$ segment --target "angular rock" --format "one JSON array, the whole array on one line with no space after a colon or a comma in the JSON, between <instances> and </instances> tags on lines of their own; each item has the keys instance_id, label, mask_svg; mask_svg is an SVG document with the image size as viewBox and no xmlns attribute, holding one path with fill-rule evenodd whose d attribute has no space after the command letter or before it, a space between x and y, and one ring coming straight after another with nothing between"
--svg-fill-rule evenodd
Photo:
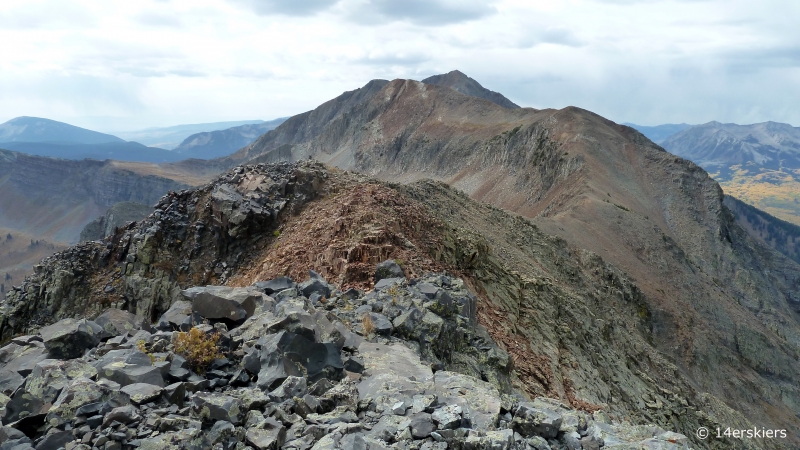
<instances>
[{"instance_id":1,"label":"angular rock","mask_svg":"<svg viewBox=\"0 0 800 450\"><path fill-rule=\"evenodd\" d=\"M163 393L167 401L171 404L176 405L180 408L184 407L184 402L186 391L186 387L184 383L178 382L179 383L174 383L167 386L163 388Z\"/></svg>"},{"instance_id":2,"label":"angular rock","mask_svg":"<svg viewBox=\"0 0 800 450\"><path fill-rule=\"evenodd\" d=\"M422 319L425 313L414 307L412 307L393 320L393 325L396 333L407 338L414 338L415 330L418 324Z\"/></svg>"},{"instance_id":3,"label":"angular rock","mask_svg":"<svg viewBox=\"0 0 800 450\"><path fill-rule=\"evenodd\" d=\"M142 328L143 323L142 319L127 311L112 308L105 311L94 320L108 335L113 336L125 335L129 333L132 334Z\"/></svg>"},{"instance_id":4,"label":"angular rock","mask_svg":"<svg viewBox=\"0 0 800 450\"><path fill-rule=\"evenodd\" d=\"M132 383L121 388L121 392L127 396L133 404L138 405L150 402L159 398L163 390L163 387L145 383Z\"/></svg>"},{"instance_id":5,"label":"angular rock","mask_svg":"<svg viewBox=\"0 0 800 450\"><path fill-rule=\"evenodd\" d=\"M392 278L405 278L405 274L403 270L398 263L394 260L388 260L377 264L374 276L374 280L376 283L383 279Z\"/></svg>"},{"instance_id":6,"label":"angular rock","mask_svg":"<svg viewBox=\"0 0 800 450\"><path fill-rule=\"evenodd\" d=\"M499 418L501 405L500 392L491 384L466 375L447 371L438 371L434 374L435 384L435 390L437 394L439 403L445 405L457 405L461 407L464 416L470 417L472 427L478 429L493 429Z\"/></svg>"},{"instance_id":7,"label":"angular rock","mask_svg":"<svg viewBox=\"0 0 800 450\"><path fill-rule=\"evenodd\" d=\"M123 362L114 362L103 367L99 372L99 376L113 381L118 383L122 386L125 386L136 383L145 383L161 387L165 386L164 381L160 368L153 366L130 365Z\"/></svg>"},{"instance_id":8,"label":"angular rock","mask_svg":"<svg viewBox=\"0 0 800 450\"><path fill-rule=\"evenodd\" d=\"M41 329L41 333L45 347L52 358L63 359L71 359L81 357L85 351L98 345L100 340L103 329L95 322L84 319L79 320L67 318Z\"/></svg>"},{"instance_id":9,"label":"angular rock","mask_svg":"<svg viewBox=\"0 0 800 450\"><path fill-rule=\"evenodd\" d=\"M57 424L61 424L74 418L77 410L85 405L94 404L99 402L108 396L111 390L87 378L78 378L71 381L62 391L47 413L46 422L51 425Z\"/></svg>"},{"instance_id":10,"label":"angular rock","mask_svg":"<svg viewBox=\"0 0 800 450\"><path fill-rule=\"evenodd\" d=\"M281 402L285 400L306 395L307 391L307 387L306 378L294 376L289 376L283 381L281 385L269 394L271 398L274 398L276 402Z\"/></svg>"},{"instance_id":11,"label":"angular rock","mask_svg":"<svg viewBox=\"0 0 800 450\"><path fill-rule=\"evenodd\" d=\"M433 422L430 414L424 413L418 413L411 416L409 425L412 436L416 439L425 439L436 429L436 425Z\"/></svg>"},{"instance_id":12,"label":"angular rock","mask_svg":"<svg viewBox=\"0 0 800 450\"><path fill-rule=\"evenodd\" d=\"M265 294L270 295L288 289L296 288L297 284L291 278L284 276L267 281L256 282L254 285L257 288L263 291Z\"/></svg>"},{"instance_id":13,"label":"angular rock","mask_svg":"<svg viewBox=\"0 0 800 450\"><path fill-rule=\"evenodd\" d=\"M267 336L261 344L260 371L258 377L258 385L263 389L273 389L289 376L300 376L305 375L308 381L313 383L322 378L337 380L341 379L343 372L343 366L339 350L332 344L321 344L315 343L299 335L283 331L274 335Z\"/></svg>"},{"instance_id":14,"label":"angular rock","mask_svg":"<svg viewBox=\"0 0 800 450\"><path fill-rule=\"evenodd\" d=\"M198 392L192 398L192 414L197 417L206 422L214 422L220 420L228 421L235 425L241 424L246 412L243 406L242 401L234 397L216 393Z\"/></svg>"},{"instance_id":15,"label":"angular rock","mask_svg":"<svg viewBox=\"0 0 800 450\"><path fill-rule=\"evenodd\" d=\"M393 328L392 323L387 317L379 313L372 312L368 313L371 321L373 325L375 334L385 336L391 334Z\"/></svg>"},{"instance_id":16,"label":"angular rock","mask_svg":"<svg viewBox=\"0 0 800 450\"><path fill-rule=\"evenodd\" d=\"M383 411L389 409L399 401L404 401L407 397L433 390L434 384L434 376L429 366L421 361L418 354L406 346L399 343L388 345L365 342L359 346L358 352L364 360L366 370L371 375L362 380L357 387L359 400L372 399L376 402L376 411Z\"/></svg>"},{"instance_id":17,"label":"angular rock","mask_svg":"<svg viewBox=\"0 0 800 450\"><path fill-rule=\"evenodd\" d=\"M114 422L118 422L124 424L128 424L138 420L141 418L136 408L132 405L125 405L114 408L103 417L103 426L106 427Z\"/></svg>"},{"instance_id":18,"label":"angular rock","mask_svg":"<svg viewBox=\"0 0 800 450\"><path fill-rule=\"evenodd\" d=\"M405 278L385 278L376 282L374 286L374 291L381 291L392 286L398 285L404 281L405 281Z\"/></svg>"},{"instance_id":19,"label":"angular rock","mask_svg":"<svg viewBox=\"0 0 800 450\"><path fill-rule=\"evenodd\" d=\"M435 411L431 414L431 418L438 424L438 429L454 429L460 427L462 418L461 416L462 410L460 406L456 405L448 405Z\"/></svg>"},{"instance_id":20,"label":"angular rock","mask_svg":"<svg viewBox=\"0 0 800 450\"><path fill-rule=\"evenodd\" d=\"M113 363L124 363L128 365L143 366L150 366L152 362L151 357L135 348L123 349L112 350L108 352L92 364L99 372L104 367Z\"/></svg>"},{"instance_id":21,"label":"angular rock","mask_svg":"<svg viewBox=\"0 0 800 450\"><path fill-rule=\"evenodd\" d=\"M331 289L327 282L323 279L319 278L315 279L313 278L302 283L297 288L302 292L305 297L309 297L311 294L316 293L325 298L329 298L331 293Z\"/></svg>"},{"instance_id":22,"label":"angular rock","mask_svg":"<svg viewBox=\"0 0 800 450\"><path fill-rule=\"evenodd\" d=\"M265 421L260 428L248 428L246 435L246 443L251 446L259 450L279 450L283 445L286 438L286 430L284 426L274 421Z\"/></svg>"},{"instance_id":23,"label":"angular rock","mask_svg":"<svg viewBox=\"0 0 800 450\"><path fill-rule=\"evenodd\" d=\"M181 292L184 297L192 301L192 311L205 318L217 320L223 319L235 322L239 322L255 314L257 304L264 302L263 294L250 288L236 288L221 286L207 286L203 287L194 287Z\"/></svg>"},{"instance_id":24,"label":"angular rock","mask_svg":"<svg viewBox=\"0 0 800 450\"><path fill-rule=\"evenodd\" d=\"M515 412L511 427L525 437L540 436L546 438L555 438L558 434L563 419L561 415L553 409L534 404L529 402L525 402L520 404Z\"/></svg>"},{"instance_id":25,"label":"angular rock","mask_svg":"<svg viewBox=\"0 0 800 450\"><path fill-rule=\"evenodd\" d=\"M160 317L157 323L157 329L167 331L178 330L183 321L192 313L192 303L185 301L177 301L171 305L169 309Z\"/></svg>"}]
</instances>

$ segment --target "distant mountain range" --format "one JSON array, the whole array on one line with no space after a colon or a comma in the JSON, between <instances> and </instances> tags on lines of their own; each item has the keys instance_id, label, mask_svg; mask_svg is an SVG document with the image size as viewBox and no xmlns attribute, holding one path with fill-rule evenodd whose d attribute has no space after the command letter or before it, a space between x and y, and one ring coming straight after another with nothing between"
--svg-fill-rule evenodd
<instances>
[{"instance_id":1,"label":"distant mountain range","mask_svg":"<svg viewBox=\"0 0 800 450\"><path fill-rule=\"evenodd\" d=\"M660 144L669 137L692 126L684 123L678 124L666 124L654 126L644 126L631 123L623 123L623 125L630 126L643 134L655 143Z\"/></svg>"},{"instance_id":2,"label":"distant mountain range","mask_svg":"<svg viewBox=\"0 0 800 450\"><path fill-rule=\"evenodd\" d=\"M124 131L114 132L113 134L125 140L138 142L147 146L160 148L168 150L172 150L179 146L188 138L197 133L209 132L247 125L257 125L265 122L262 120L245 120L243 121L232 121L208 123L190 124L185 124L166 127L155 127L132 131ZM237 147L235 150L242 147Z\"/></svg>"},{"instance_id":3,"label":"distant mountain range","mask_svg":"<svg viewBox=\"0 0 800 450\"><path fill-rule=\"evenodd\" d=\"M193 158L204 159L210 159L228 155L254 142L258 137L285 122L287 118L281 118L255 124L247 124L219 130L195 133L188 137L176 147L175 151L185 155L189 155Z\"/></svg>"},{"instance_id":4,"label":"distant mountain range","mask_svg":"<svg viewBox=\"0 0 800 450\"><path fill-rule=\"evenodd\" d=\"M148 146L136 141L127 141L117 136L101 133L48 119L32 117L18 117L0 125L0 148L32 155L75 160L89 159L165 163L192 158L199 159L210 159L225 156L251 143L260 135L274 128L285 120L223 122L204 124L193 124L151 129L125 133L124 136L141 138L148 143L154 142L163 145L171 140L179 139L172 150L162 147Z\"/></svg>"}]
</instances>

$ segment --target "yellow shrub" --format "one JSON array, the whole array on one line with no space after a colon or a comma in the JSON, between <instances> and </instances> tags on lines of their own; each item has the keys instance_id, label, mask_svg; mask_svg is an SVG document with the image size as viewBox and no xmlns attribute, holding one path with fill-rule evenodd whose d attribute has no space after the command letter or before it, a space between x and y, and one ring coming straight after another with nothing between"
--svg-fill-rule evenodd
<instances>
[{"instance_id":1,"label":"yellow shrub","mask_svg":"<svg viewBox=\"0 0 800 450\"><path fill-rule=\"evenodd\" d=\"M365 314L362 319L362 326L366 337L373 334L375 330L375 326L369 314Z\"/></svg>"},{"instance_id":2,"label":"yellow shrub","mask_svg":"<svg viewBox=\"0 0 800 450\"><path fill-rule=\"evenodd\" d=\"M176 353L184 357L193 370L199 373L204 373L209 364L215 359L223 357L217 345L220 338L219 332L208 335L199 329L195 327L188 332L179 332L174 343L174 349Z\"/></svg>"}]
</instances>

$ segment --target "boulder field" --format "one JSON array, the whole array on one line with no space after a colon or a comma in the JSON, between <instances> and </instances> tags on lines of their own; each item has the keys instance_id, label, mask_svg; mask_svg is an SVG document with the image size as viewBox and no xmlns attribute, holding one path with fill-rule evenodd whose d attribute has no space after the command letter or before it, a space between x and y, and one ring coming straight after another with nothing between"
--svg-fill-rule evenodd
<instances>
[{"instance_id":1,"label":"boulder field","mask_svg":"<svg viewBox=\"0 0 800 450\"><path fill-rule=\"evenodd\" d=\"M286 276L243 287L199 286L181 290L181 297L153 323L118 309L108 309L93 320L63 319L31 335L13 337L0 351L0 449L315 449L621 449L689 449L688 438L654 425L613 422L603 411L578 411L553 398L530 398L513 387L516 376L512 359L476 320L476 297L460 279L444 273L431 273L407 279L400 264L388 260L375 268L375 290L339 289L311 270L309 279L299 283ZM216 342L212 360L198 361L193 353L179 350L177 342L191 332Z\"/></svg>"}]
</instances>

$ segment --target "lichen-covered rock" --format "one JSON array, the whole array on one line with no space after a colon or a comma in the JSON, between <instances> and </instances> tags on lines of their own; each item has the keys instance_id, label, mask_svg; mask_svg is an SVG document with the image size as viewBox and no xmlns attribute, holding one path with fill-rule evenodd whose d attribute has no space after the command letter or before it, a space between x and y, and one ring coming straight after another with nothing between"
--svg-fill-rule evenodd
<instances>
[{"instance_id":1,"label":"lichen-covered rock","mask_svg":"<svg viewBox=\"0 0 800 450\"><path fill-rule=\"evenodd\" d=\"M235 425L241 424L246 412L243 406L242 401L236 398L220 394L200 392L194 395L192 399L193 403L192 408L193 415L201 420L214 422L220 420L228 421Z\"/></svg>"},{"instance_id":2,"label":"lichen-covered rock","mask_svg":"<svg viewBox=\"0 0 800 450\"><path fill-rule=\"evenodd\" d=\"M127 311L114 308L110 308L93 320L110 336L115 336L124 335L129 333L134 334L137 330L142 329L143 319L139 318Z\"/></svg>"},{"instance_id":3,"label":"lichen-covered rock","mask_svg":"<svg viewBox=\"0 0 800 450\"><path fill-rule=\"evenodd\" d=\"M99 371L99 375L120 384L122 386L138 383L144 383L162 387L164 386L164 381L160 367L140 365L133 365L122 362L115 362L104 366Z\"/></svg>"}]
</instances>

